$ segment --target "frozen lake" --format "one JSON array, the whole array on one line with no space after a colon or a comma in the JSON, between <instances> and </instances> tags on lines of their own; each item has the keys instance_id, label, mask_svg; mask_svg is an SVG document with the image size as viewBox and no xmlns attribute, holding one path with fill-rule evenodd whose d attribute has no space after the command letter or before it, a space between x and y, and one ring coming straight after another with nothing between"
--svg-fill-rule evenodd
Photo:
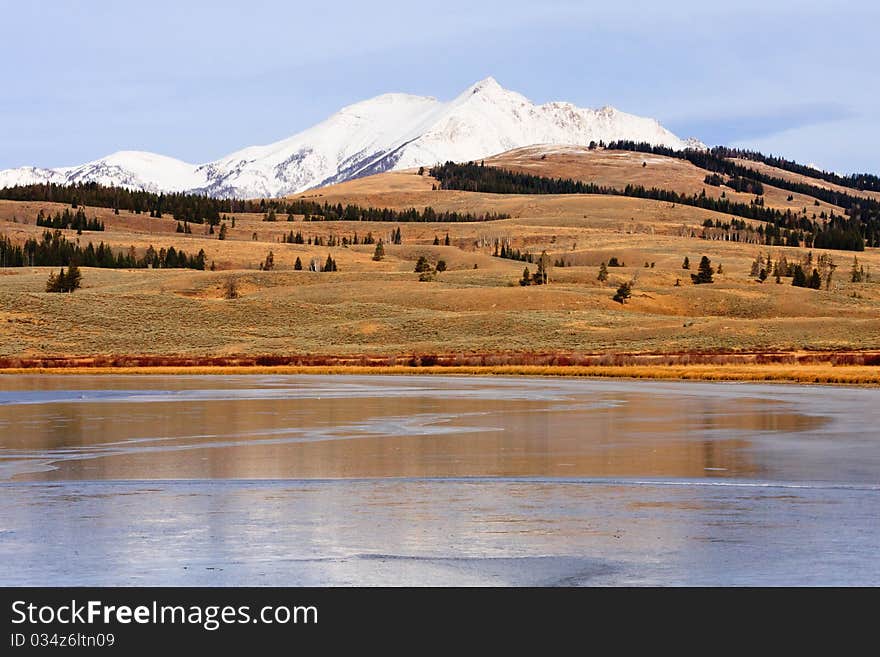
<instances>
[{"instance_id":1,"label":"frozen lake","mask_svg":"<svg viewBox=\"0 0 880 657\"><path fill-rule=\"evenodd\" d=\"M0 376L0 585L375 585L880 584L880 390L803 386L516 378L293 376Z\"/></svg>"}]
</instances>

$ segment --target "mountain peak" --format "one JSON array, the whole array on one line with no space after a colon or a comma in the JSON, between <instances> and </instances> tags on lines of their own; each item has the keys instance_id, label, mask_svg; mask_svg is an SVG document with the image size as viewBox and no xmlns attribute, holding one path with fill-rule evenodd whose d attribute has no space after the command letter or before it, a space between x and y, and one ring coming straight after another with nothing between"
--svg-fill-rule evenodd
<instances>
[{"instance_id":1,"label":"mountain peak","mask_svg":"<svg viewBox=\"0 0 880 657\"><path fill-rule=\"evenodd\" d=\"M476 160L516 148L541 144L559 146L586 146L591 142L629 140L665 146L678 150L700 146L699 142L682 140L652 119L631 115L608 106L600 109L586 109L560 101L538 105L516 92L505 89L491 75L471 85L451 101L399 93L385 94L350 105L311 128L272 144L248 147L211 162L196 165L142 151L123 151L83 165L53 169L22 168L0 172L0 187L43 182L66 184L89 182L153 191L188 191L223 197L252 198L282 196L375 173L431 165L439 162Z\"/></svg>"},{"instance_id":2,"label":"mountain peak","mask_svg":"<svg viewBox=\"0 0 880 657\"><path fill-rule=\"evenodd\" d=\"M485 93L489 93L506 90L492 76L489 76L475 83L469 87L466 93L468 92L472 94Z\"/></svg>"}]
</instances>

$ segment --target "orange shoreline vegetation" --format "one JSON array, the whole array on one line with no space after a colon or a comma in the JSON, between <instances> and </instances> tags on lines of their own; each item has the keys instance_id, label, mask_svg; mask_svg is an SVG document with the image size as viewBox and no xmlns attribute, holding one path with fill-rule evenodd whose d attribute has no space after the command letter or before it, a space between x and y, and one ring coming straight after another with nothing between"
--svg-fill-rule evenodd
<instances>
[{"instance_id":1,"label":"orange shoreline vegetation","mask_svg":"<svg viewBox=\"0 0 880 657\"><path fill-rule=\"evenodd\" d=\"M20 358L0 358L0 374L143 374L166 375L317 374L358 374L545 376L721 381L761 381L818 384L880 385L880 353L854 352L777 352L772 353L634 354L453 354L406 356L258 356L222 357L123 356Z\"/></svg>"}]
</instances>

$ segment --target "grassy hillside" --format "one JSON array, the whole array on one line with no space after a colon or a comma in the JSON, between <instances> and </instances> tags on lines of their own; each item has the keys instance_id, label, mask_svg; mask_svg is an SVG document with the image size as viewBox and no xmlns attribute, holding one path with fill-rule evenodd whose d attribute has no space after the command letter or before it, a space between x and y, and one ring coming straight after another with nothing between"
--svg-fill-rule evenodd
<instances>
[{"instance_id":1,"label":"grassy hillside","mask_svg":"<svg viewBox=\"0 0 880 657\"><path fill-rule=\"evenodd\" d=\"M46 294L47 267L0 268L0 357L106 355L365 354L557 352L713 352L783 350L880 350L880 286L872 280L852 284L849 271L855 256L866 271L880 272L880 254L872 248L862 252L812 250L813 263L824 253L835 266L829 285L819 290L792 287L790 278L759 282L749 274L756 254L800 262L809 250L701 238L705 220L729 221L731 217L708 210L646 199L593 195L506 195L440 190L429 176L409 171L382 174L301 194L307 200L399 209L431 207L438 211L509 214L509 220L466 223L403 223L285 220L266 222L262 214L237 214L223 241L205 225L189 224L192 234L178 233L176 220L89 206L85 212L105 222L104 232L63 231L67 238L142 253L150 246L205 253L215 271L83 269L83 289L71 294ZM703 184L704 171L683 160L643 153L530 148L487 158L486 163L545 176L568 177L611 186L638 184L692 194L701 191L747 202L755 196ZM34 220L39 209L53 213L67 206L38 202L0 201L0 233L18 244L45 231ZM492 256L498 243L567 264L549 268L549 285L521 287L518 282L527 263ZM325 243L368 236L384 241L385 259L373 261L373 244L338 246L281 243L291 231ZM816 199L767 186L764 195L766 206L814 211ZM703 254L723 270L711 285L692 285L690 278ZM339 272L293 271L294 261L325 260L329 254L337 261ZM430 281L421 281L414 269L419 256L448 265ZM619 284L634 280L633 297L624 305L611 300ZM610 268L607 282L597 280L600 264L614 257L626 266ZM275 270L258 270L270 250L274 253ZM223 298L230 279L237 283L239 298ZM399 228L402 244L391 244L392 232ZM683 258L689 257L691 270L682 269Z\"/></svg>"}]
</instances>

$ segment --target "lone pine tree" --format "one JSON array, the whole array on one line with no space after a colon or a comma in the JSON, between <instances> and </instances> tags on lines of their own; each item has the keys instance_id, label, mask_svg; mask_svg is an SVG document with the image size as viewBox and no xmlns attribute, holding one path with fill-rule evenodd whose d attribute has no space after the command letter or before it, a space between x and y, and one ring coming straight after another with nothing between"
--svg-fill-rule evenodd
<instances>
[{"instance_id":1,"label":"lone pine tree","mask_svg":"<svg viewBox=\"0 0 880 657\"><path fill-rule=\"evenodd\" d=\"M694 284L698 284L713 283L713 278L714 270L708 257L703 255L698 267L698 273L690 275Z\"/></svg>"},{"instance_id":2,"label":"lone pine tree","mask_svg":"<svg viewBox=\"0 0 880 657\"><path fill-rule=\"evenodd\" d=\"M618 288L613 298L613 300L621 304L625 304L626 300L630 298L632 293L632 284L629 282L623 282Z\"/></svg>"},{"instance_id":3,"label":"lone pine tree","mask_svg":"<svg viewBox=\"0 0 880 657\"><path fill-rule=\"evenodd\" d=\"M273 270L275 265L274 260L274 253L270 250L267 255L265 261L260 265L260 269L265 271L269 271Z\"/></svg>"}]
</instances>

